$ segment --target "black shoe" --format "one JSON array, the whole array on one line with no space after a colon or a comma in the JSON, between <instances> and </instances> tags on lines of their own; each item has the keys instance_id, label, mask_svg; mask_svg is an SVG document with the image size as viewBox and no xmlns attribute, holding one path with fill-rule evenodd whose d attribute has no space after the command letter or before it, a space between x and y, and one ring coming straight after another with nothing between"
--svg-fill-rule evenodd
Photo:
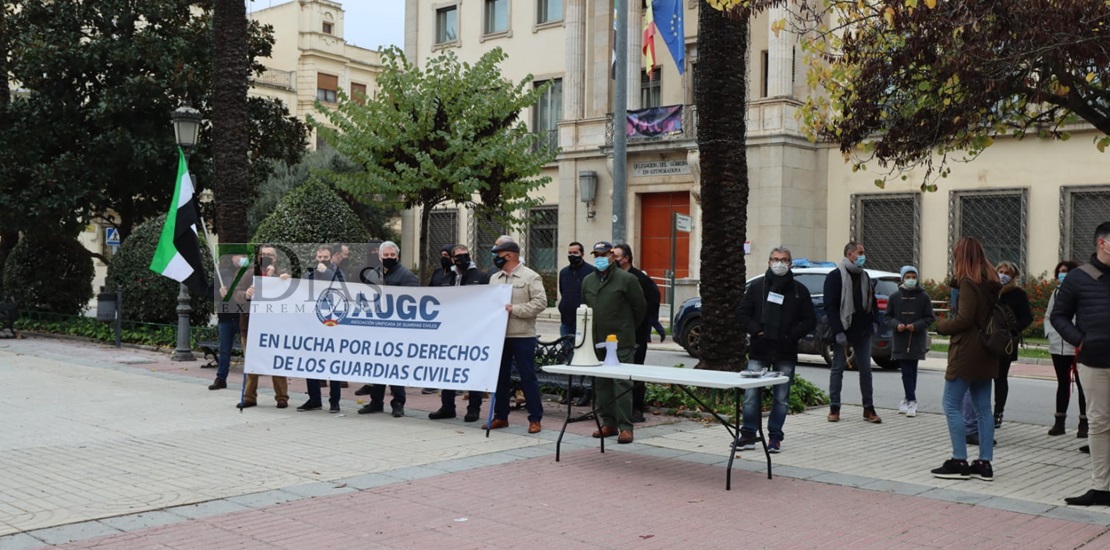
<instances>
[{"instance_id":1,"label":"black shoe","mask_svg":"<svg viewBox=\"0 0 1110 550\"><path fill-rule=\"evenodd\" d=\"M300 406L295 409L299 412L302 412L318 410L322 410L322 403L318 401L309 400L309 401Z\"/></svg>"},{"instance_id":2,"label":"black shoe","mask_svg":"<svg viewBox=\"0 0 1110 550\"><path fill-rule=\"evenodd\" d=\"M429 419L435 420L444 419L452 419L457 417L455 410L449 410L441 408L436 411L429 413Z\"/></svg>"},{"instance_id":3,"label":"black shoe","mask_svg":"<svg viewBox=\"0 0 1110 550\"><path fill-rule=\"evenodd\" d=\"M1003 420L1003 413L1001 412L997 412L999 413L995 413L994 418L995 429L999 429L1001 427Z\"/></svg>"},{"instance_id":4,"label":"black shoe","mask_svg":"<svg viewBox=\"0 0 1110 550\"><path fill-rule=\"evenodd\" d=\"M320 383L320 387L323 388L327 388L329 387L329 383L328 380L321 380Z\"/></svg>"},{"instance_id":5,"label":"black shoe","mask_svg":"<svg viewBox=\"0 0 1110 550\"><path fill-rule=\"evenodd\" d=\"M329 413L337 413L341 412L339 404L335 403L337 404L330 404L329 411Z\"/></svg>"},{"instance_id":6,"label":"black shoe","mask_svg":"<svg viewBox=\"0 0 1110 550\"><path fill-rule=\"evenodd\" d=\"M391 403L392 413L391 413L394 418L399 418L404 416L404 409L403 404L394 402L395 403Z\"/></svg>"},{"instance_id":7,"label":"black shoe","mask_svg":"<svg viewBox=\"0 0 1110 550\"><path fill-rule=\"evenodd\" d=\"M991 463L989 461L977 460L970 464L970 473L971 477L985 481L993 481L993 471Z\"/></svg>"},{"instance_id":8,"label":"black shoe","mask_svg":"<svg viewBox=\"0 0 1110 550\"><path fill-rule=\"evenodd\" d=\"M1090 454L1090 446L1088 445L1083 445L1078 449L1081 453Z\"/></svg>"},{"instance_id":9,"label":"black shoe","mask_svg":"<svg viewBox=\"0 0 1110 550\"><path fill-rule=\"evenodd\" d=\"M480 409L468 409L466 414L464 417L464 422L469 422L467 423L478 421L480 417Z\"/></svg>"},{"instance_id":10,"label":"black shoe","mask_svg":"<svg viewBox=\"0 0 1110 550\"><path fill-rule=\"evenodd\" d=\"M434 394L438 391L434 388L424 388L421 390L421 394L424 395Z\"/></svg>"},{"instance_id":11,"label":"black shoe","mask_svg":"<svg viewBox=\"0 0 1110 550\"><path fill-rule=\"evenodd\" d=\"M374 413L383 412L385 406L381 403L374 403L372 402L360 408L357 412L359 414L369 414Z\"/></svg>"},{"instance_id":12,"label":"black shoe","mask_svg":"<svg viewBox=\"0 0 1110 550\"><path fill-rule=\"evenodd\" d=\"M585 390L583 394L576 403L577 406L587 406L591 404L592 398L592 390Z\"/></svg>"},{"instance_id":13,"label":"black shoe","mask_svg":"<svg viewBox=\"0 0 1110 550\"><path fill-rule=\"evenodd\" d=\"M970 479L970 467L966 460L949 459L945 461L941 467L936 469L930 471L935 477L945 479Z\"/></svg>"},{"instance_id":14,"label":"black shoe","mask_svg":"<svg viewBox=\"0 0 1110 550\"><path fill-rule=\"evenodd\" d=\"M373 387L370 385L365 385L355 391L355 395L360 396L368 395L372 393Z\"/></svg>"},{"instance_id":15,"label":"black shoe","mask_svg":"<svg viewBox=\"0 0 1110 550\"><path fill-rule=\"evenodd\" d=\"M569 394L564 394L560 400L559 400L558 404L563 405L567 405L569 402L570 398Z\"/></svg>"},{"instance_id":16,"label":"black shoe","mask_svg":"<svg viewBox=\"0 0 1110 550\"><path fill-rule=\"evenodd\" d=\"M1110 506L1110 491L1093 490L1093 489L1080 496L1076 497L1068 497L1064 499L1067 504L1071 505L1084 506L1097 505Z\"/></svg>"},{"instance_id":17,"label":"black shoe","mask_svg":"<svg viewBox=\"0 0 1110 550\"><path fill-rule=\"evenodd\" d=\"M214 381L208 388L210 390L226 389L227 385L226 378L217 377Z\"/></svg>"},{"instance_id":18,"label":"black shoe","mask_svg":"<svg viewBox=\"0 0 1110 550\"><path fill-rule=\"evenodd\" d=\"M633 423L642 423L646 421L644 414L640 411L635 411L635 409L632 413L630 420Z\"/></svg>"}]
</instances>

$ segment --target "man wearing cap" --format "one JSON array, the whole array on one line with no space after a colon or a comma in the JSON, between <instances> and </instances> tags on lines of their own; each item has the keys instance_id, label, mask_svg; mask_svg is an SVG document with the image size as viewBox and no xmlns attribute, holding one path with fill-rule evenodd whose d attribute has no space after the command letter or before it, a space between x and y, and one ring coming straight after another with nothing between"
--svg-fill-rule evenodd
<instances>
[{"instance_id":1,"label":"man wearing cap","mask_svg":"<svg viewBox=\"0 0 1110 550\"><path fill-rule=\"evenodd\" d=\"M646 314L647 306L643 291L635 276L619 268L614 260L613 245L605 240L595 244L593 249L595 273L588 275L582 285L583 303L593 309L593 337L595 342L605 342L608 335L615 335L618 342L618 357L621 363L633 363L636 344L636 331ZM601 429L593 433L593 437L600 438L618 435L618 443L624 444L633 442L631 381L596 378L593 385L602 425ZM597 349L598 359L604 359L602 349Z\"/></svg>"},{"instance_id":2,"label":"man wearing cap","mask_svg":"<svg viewBox=\"0 0 1110 550\"><path fill-rule=\"evenodd\" d=\"M512 299L505 307L509 315L494 405L494 419L482 429L496 429L508 427L510 387L512 365L515 360L525 397L529 424L528 433L538 433L541 429L543 410L535 368L536 317L547 308L547 299L542 279L537 273L521 263L519 245L510 239L502 238L499 244L492 249L494 263L498 270L490 279L489 285L503 284L512 286Z\"/></svg>"}]
</instances>

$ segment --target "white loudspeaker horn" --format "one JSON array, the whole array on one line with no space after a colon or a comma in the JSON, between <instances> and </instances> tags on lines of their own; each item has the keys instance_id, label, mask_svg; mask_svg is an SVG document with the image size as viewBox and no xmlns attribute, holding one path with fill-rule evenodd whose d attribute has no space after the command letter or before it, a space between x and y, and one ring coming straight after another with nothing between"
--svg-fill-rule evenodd
<instances>
[{"instance_id":1,"label":"white loudspeaker horn","mask_svg":"<svg viewBox=\"0 0 1110 550\"><path fill-rule=\"evenodd\" d=\"M592 309L584 305L580 305L576 312L576 330L574 344L574 351L569 366L591 367L603 364L596 357L592 326L593 322Z\"/></svg>"}]
</instances>

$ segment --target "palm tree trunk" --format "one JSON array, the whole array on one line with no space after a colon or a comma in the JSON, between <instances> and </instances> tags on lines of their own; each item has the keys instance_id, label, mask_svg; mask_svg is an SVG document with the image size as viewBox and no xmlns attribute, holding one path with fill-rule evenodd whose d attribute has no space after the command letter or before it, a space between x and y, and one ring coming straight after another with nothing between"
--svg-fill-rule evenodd
<instances>
[{"instance_id":1,"label":"palm tree trunk","mask_svg":"<svg viewBox=\"0 0 1110 550\"><path fill-rule=\"evenodd\" d=\"M701 270L702 322L700 369L738 371L744 367L745 338L737 322L737 311L744 291L745 267L743 244L746 239L747 206L749 189L746 156L746 106L748 27L748 18L729 18L726 14L702 4L699 9L698 26L698 60L695 76L695 101L698 112L699 125L697 138L701 165L702 229Z\"/></svg>"},{"instance_id":2,"label":"palm tree trunk","mask_svg":"<svg viewBox=\"0 0 1110 550\"><path fill-rule=\"evenodd\" d=\"M216 201L217 225L220 231L220 241L226 243L247 243L250 238L246 214L253 202L255 192L249 174L249 116L247 97L249 78L248 25L245 3L241 0L216 0L214 4L213 23L214 76L213 81L212 137L215 180L213 187Z\"/></svg>"}]
</instances>

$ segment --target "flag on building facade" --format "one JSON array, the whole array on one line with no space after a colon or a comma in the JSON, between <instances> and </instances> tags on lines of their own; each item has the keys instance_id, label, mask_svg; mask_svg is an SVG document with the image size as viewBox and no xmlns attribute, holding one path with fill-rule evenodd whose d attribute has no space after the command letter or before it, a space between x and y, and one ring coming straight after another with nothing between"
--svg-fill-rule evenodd
<instances>
[{"instance_id":1,"label":"flag on building facade","mask_svg":"<svg viewBox=\"0 0 1110 550\"><path fill-rule=\"evenodd\" d=\"M208 290L197 233L198 218L195 191L183 152L179 149L179 159L177 176L173 197L150 268L153 271L187 285L189 289L197 293L204 293Z\"/></svg>"},{"instance_id":2,"label":"flag on building facade","mask_svg":"<svg viewBox=\"0 0 1110 550\"><path fill-rule=\"evenodd\" d=\"M643 26L642 49L643 57L642 55L643 67L649 76L649 80L653 78L653 74L656 64L654 37L656 33L656 28L653 14L652 3L648 1L644 17Z\"/></svg>"},{"instance_id":3,"label":"flag on building facade","mask_svg":"<svg viewBox=\"0 0 1110 550\"><path fill-rule=\"evenodd\" d=\"M656 26L673 58L680 75L684 74L685 52L685 38L683 4L682 0L652 0L651 8L654 13L654 19L657 23Z\"/></svg>"}]
</instances>

